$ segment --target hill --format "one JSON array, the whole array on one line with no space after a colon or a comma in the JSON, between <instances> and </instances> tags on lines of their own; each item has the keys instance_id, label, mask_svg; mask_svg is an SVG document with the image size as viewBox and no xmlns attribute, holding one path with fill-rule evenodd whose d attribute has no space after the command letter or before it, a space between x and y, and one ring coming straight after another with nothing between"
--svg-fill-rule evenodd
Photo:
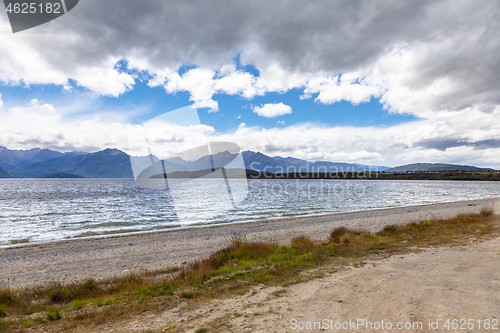
<instances>
[{"instance_id":1,"label":"hill","mask_svg":"<svg viewBox=\"0 0 500 333\"><path fill-rule=\"evenodd\" d=\"M276 155L273 159L291 164L297 166L297 172L320 172L324 173L339 172L343 173L348 172L378 171L383 171L388 169L388 167L382 166L375 166L353 163L343 163L323 161L309 161L291 157L284 158Z\"/></svg>"},{"instance_id":2,"label":"hill","mask_svg":"<svg viewBox=\"0 0 500 333\"><path fill-rule=\"evenodd\" d=\"M246 169L251 170L264 171L272 173L279 173L288 172L286 171L298 168L294 164L284 161L278 160L258 152L249 151L245 151L242 153Z\"/></svg>"},{"instance_id":3,"label":"hill","mask_svg":"<svg viewBox=\"0 0 500 333\"><path fill-rule=\"evenodd\" d=\"M5 147L0 146L0 165L7 171L13 171L21 165L25 165L36 162L42 162L46 161L50 159L59 157L70 153L63 153L47 149L34 148L29 150L10 150Z\"/></svg>"},{"instance_id":4,"label":"hill","mask_svg":"<svg viewBox=\"0 0 500 333\"><path fill-rule=\"evenodd\" d=\"M0 166L0 178L12 178L12 175Z\"/></svg>"},{"instance_id":5,"label":"hill","mask_svg":"<svg viewBox=\"0 0 500 333\"><path fill-rule=\"evenodd\" d=\"M490 168L481 168L473 166L463 165L448 164L438 163L413 163L415 164L410 164L396 167L385 170L385 172L393 173L410 172L417 172L421 171L430 172L456 171L464 171L487 172L496 171Z\"/></svg>"},{"instance_id":6,"label":"hill","mask_svg":"<svg viewBox=\"0 0 500 333\"><path fill-rule=\"evenodd\" d=\"M132 178L133 176L129 155L117 149L107 149L102 151L94 153L78 153L68 154L42 162L37 162L21 166L16 170L25 177L37 177L49 174L53 174L62 172L80 175L86 178Z\"/></svg>"},{"instance_id":7,"label":"hill","mask_svg":"<svg viewBox=\"0 0 500 333\"><path fill-rule=\"evenodd\" d=\"M82 176L65 172L57 172L59 173L55 173L41 176L37 177L38 178L76 178L86 178Z\"/></svg>"}]
</instances>

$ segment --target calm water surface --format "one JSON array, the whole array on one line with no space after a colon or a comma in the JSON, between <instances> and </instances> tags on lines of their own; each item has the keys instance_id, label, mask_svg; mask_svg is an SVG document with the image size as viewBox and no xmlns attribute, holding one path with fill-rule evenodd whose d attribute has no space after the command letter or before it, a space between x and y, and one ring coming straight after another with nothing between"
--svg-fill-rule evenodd
<instances>
[{"instance_id":1,"label":"calm water surface","mask_svg":"<svg viewBox=\"0 0 500 333\"><path fill-rule=\"evenodd\" d=\"M228 210L213 204L203 207L203 196L211 186L209 180L191 186L188 181L182 191L192 197L193 206L184 209L183 224L179 221L169 190L148 190L137 187L132 179L0 179L0 247L19 243L52 241L71 238L156 230L201 224L230 223L305 215L312 215L424 204L496 197L500 195L500 182L424 181L330 180L238 180L235 182L248 182L249 193L243 201L234 208Z\"/></svg>"}]
</instances>

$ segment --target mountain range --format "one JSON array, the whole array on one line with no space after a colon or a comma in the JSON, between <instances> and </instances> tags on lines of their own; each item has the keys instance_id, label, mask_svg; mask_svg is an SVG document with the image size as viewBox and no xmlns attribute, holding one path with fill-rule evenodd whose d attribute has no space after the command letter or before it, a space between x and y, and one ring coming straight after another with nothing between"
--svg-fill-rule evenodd
<instances>
[{"instance_id":1,"label":"mountain range","mask_svg":"<svg viewBox=\"0 0 500 333\"><path fill-rule=\"evenodd\" d=\"M0 146L0 178L24 178L47 177L61 178L70 177L101 178L133 178L133 174L129 155L117 149L106 149L95 153L75 152L63 153L47 149L11 150ZM413 164L392 168L351 163L337 163L325 161L308 161L292 157L268 156L259 152L246 151L242 152L245 168L249 170L264 171L271 173L338 172L382 171L389 172L436 171L492 171L494 170L469 166L446 164L433 164L427 163ZM208 155L193 161L188 161L178 157L174 157L163 162L167 172L188 171L197 171L209 169L213 161L215 167L223 166L236 155L224 151L212 156L212 161ZM150 160L152 157L140 157L139 159Z\"/></svg>"},{"instance_id":2,"label":"mountain range","mask_svg":"<svg viewBox=\"0 0 500 333\"><path fill-rule=\"evenodd\" d=\"M440 163L417 163L391 168L384 171L389 172L397 173L402 172L415 172L422 171L426 172L447 171L457 171L480 172L486 172L497 171L489 168L481 168L473 166L463 165L446 164Z\"/></svg>"},{"instance_id":3,"label":"mountain range","mask_svg":"<svg viewBox=\"0 0 500 333\"><path fill-rule=\"evenodd\" d=\"M5 173L0 172L0 177L6 178L7 177L32 178L44 176L52 174L65 173L73 175L79 175L88 178L132 178L133 175L130 163L130 157L125 153L116 149L107 149L99 152L93 153L74 152L62 153L46 149L16 150L10 150L4 147L0 147L0 165Z\"/></svg>"}]
</instances>

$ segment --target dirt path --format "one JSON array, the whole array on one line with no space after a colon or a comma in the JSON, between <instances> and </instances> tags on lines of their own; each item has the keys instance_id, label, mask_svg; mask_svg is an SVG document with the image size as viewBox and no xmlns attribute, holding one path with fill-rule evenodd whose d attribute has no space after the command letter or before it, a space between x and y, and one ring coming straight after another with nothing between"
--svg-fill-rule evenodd
<instances>
[{"instance_id":1,"label":"dirt path","mask_svg":"<svg viewBox=\"0 0 500 333\"><path fill-rule=\"evenodd\" d=\"M500 237L492 240L459 247L441 247L424 252L402 256L394 256L382 261L369 262L363 267L346 269L303 283L284 288L256 288L256 292L230 299L214 301L194 310L185 310L181 304L175 309L156 316L146 314L135 320L110 329L110 331L123 331L166 330L170 327L190 327L188 333L215 323L227 322L232 326L228 329L224 328L220 332L421 332L500 332ZM446 328L447 319L452 326L455 318L461 326L460 320L470 320L460 329ZM429 328L429 323L437 324L439 329ZM489 319L490 329L484 329ZM403 330L396 329L399 322ZM388 325L392 325L393 329L387 329ZM320 323L314 328L314 322Z\"/></svg>"}]
</instances>

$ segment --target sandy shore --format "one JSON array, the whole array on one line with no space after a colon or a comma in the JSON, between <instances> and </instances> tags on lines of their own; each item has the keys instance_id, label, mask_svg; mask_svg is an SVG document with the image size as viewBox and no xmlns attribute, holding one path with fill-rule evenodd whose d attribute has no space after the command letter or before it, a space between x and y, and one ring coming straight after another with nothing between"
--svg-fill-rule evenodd
<instances>
[{"instance_id":1,"label":"sandy shore","mask_svg":"<svg viewBox=\"0 0 500 333\"><path fill-rule=\"evenodd\" d=\"M500 204L500 198L479 200L386 209L319 216L304 217L180 230L94 239L76 240L0 249L0 286L18 287L42 284L54 281L67 283L89 278L99 279L143 269L155 269L181 265L186 262L206 256L225 246L234 234L246 235L247 239L274 240L285 242L298 235L306 235L314 239L325 240L333 228L340 226L376 231L389 224L401 224L435 218L447 218L463 213L476 213L483 207L494 207Z\"/></svg>"}]
</instances>

